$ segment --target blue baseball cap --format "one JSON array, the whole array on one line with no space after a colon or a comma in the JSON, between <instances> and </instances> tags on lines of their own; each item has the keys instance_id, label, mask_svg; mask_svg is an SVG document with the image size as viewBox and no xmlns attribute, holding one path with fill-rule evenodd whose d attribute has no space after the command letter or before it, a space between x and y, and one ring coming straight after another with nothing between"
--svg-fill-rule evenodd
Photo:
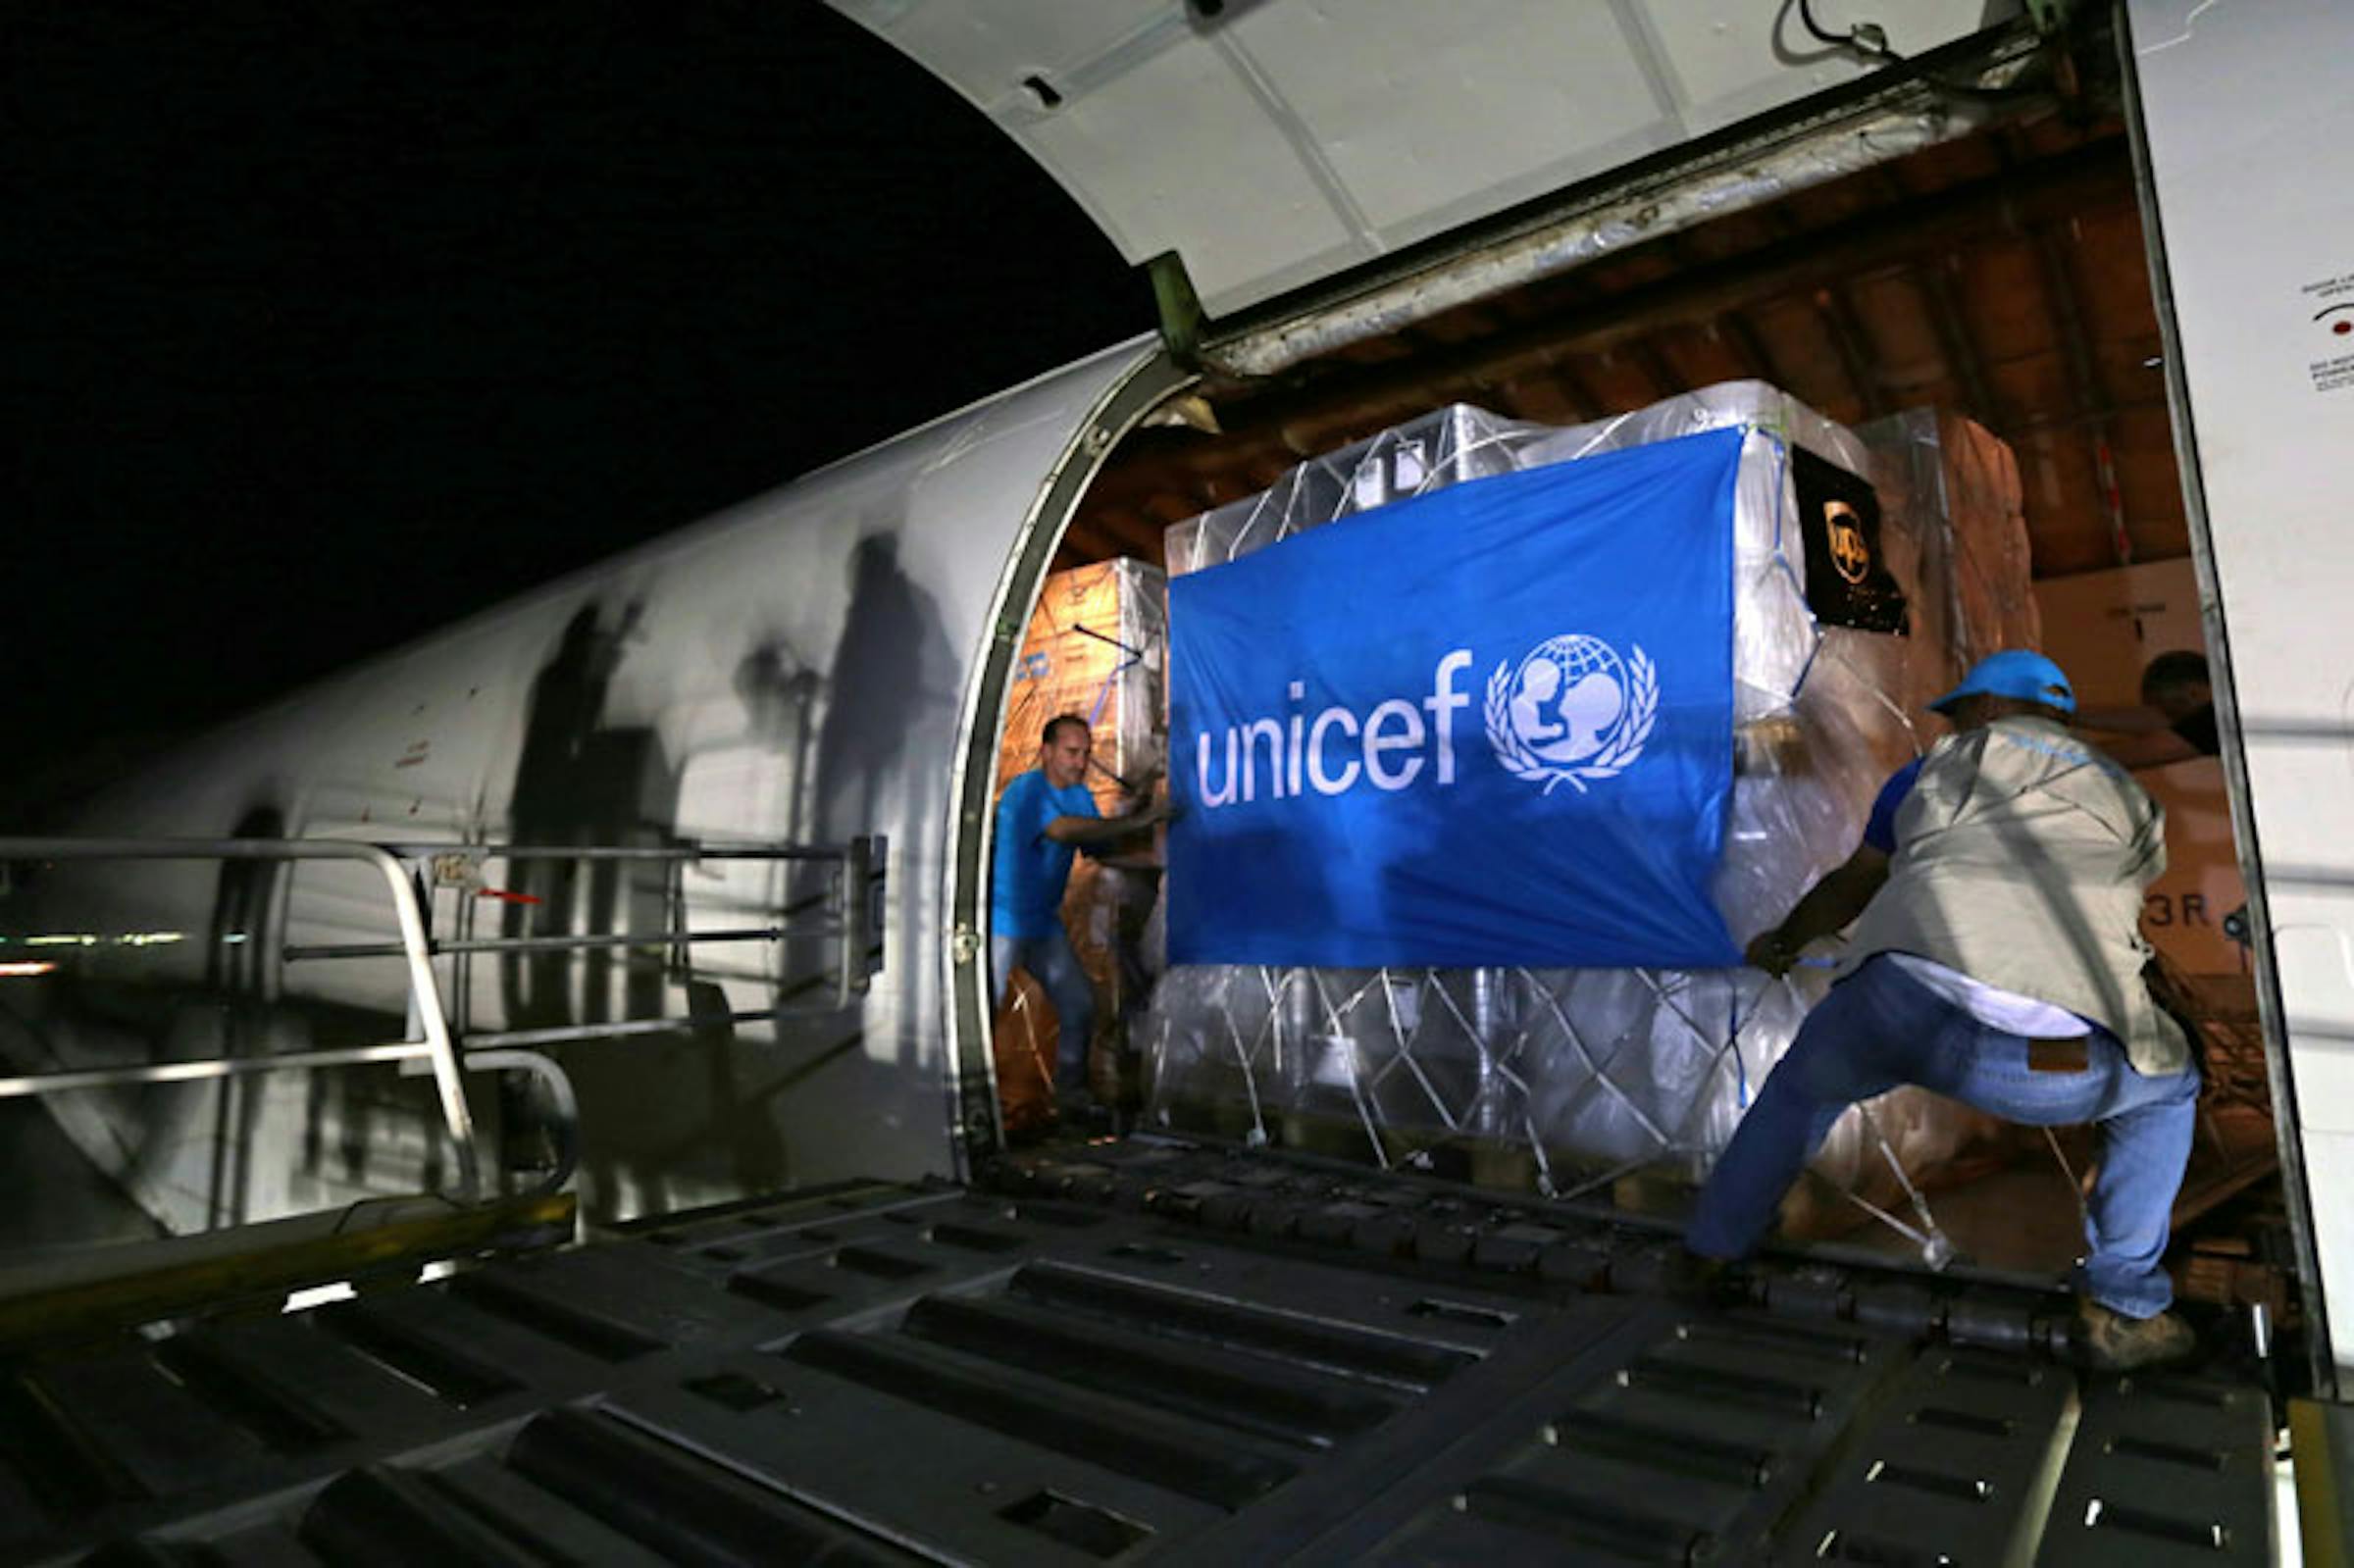
<instances>
[{"instance_id":1,"label":"blue baseball cap","mask_svg":"<svg viewBox=\"0 0 2354 1568\"><path fill-rule=\"evenodd\" d=\"M1944 714L1963 697L1978 694L1993 695L2042 703L2068 714L2075 713L2076 703L2073 688L2064 671L2051 659L2027 649L2004 649L1988 656L1973 666L1956 687L1928 704L1931 710Z\"/></svg>"}]
</instances>

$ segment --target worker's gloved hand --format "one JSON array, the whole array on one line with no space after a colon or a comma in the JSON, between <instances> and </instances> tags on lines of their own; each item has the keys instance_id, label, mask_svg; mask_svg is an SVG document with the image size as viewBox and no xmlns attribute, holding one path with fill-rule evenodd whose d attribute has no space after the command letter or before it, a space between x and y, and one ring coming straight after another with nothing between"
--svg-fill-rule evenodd
<instances>
[{"instance_id":1,"label":"worker's gloved hand","mask_svg":"<svg viewBox=\"0 0 2354 1568\"><path fill-rule=\"evenodd\" d=\"M1777 927L1760 935L1751 941L1745 951L1745 959L1749 965L1777 978L1786 974L1796 963L1804 944L1792 940Z\"/></svg>"}]
</instances>

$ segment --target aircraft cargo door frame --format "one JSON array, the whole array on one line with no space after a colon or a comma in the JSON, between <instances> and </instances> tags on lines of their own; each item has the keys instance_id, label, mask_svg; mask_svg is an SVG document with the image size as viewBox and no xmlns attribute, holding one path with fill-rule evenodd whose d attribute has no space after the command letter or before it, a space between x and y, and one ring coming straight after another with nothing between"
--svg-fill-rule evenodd
<instances>
[{"instance_id":1,"label":"aircraft cargo door frame","mask_svg":"<svg viewBox=\"0 0 2354 1568\"><path fill-rule=\"evenodd\" d=\"M993 1008L985 936L997 761L1017 658L1028 622L1071 515L1111 450L1151 412L1197 379L1162 352L1139 344L1140 357L1102 396L1045 479L1022 524L991 601L988 641L975 665L963 699L949 792L952 811L943 888L948 937L941 957L947 999L948 1123L958 1176L968 1176L974 1152L998 1145L1001 1132L991 1042Z\"/></svg>"},{"instance_id":2,"label":"aircraft cargo door frame","mask_svg":"<svg viewBox=\"0 0 2354 1568\"><path fill-rule=\"evenodd\" d=\"M2354 810L2354 685L2343 653L2354 581L2343 454L2354 449L2354 191L2328 174L2332 153L2354 142L2354 14L2331 0L2268 0L2263 8L2227 8L2193 0L2123 0L2120 46L2134 109L2128 125L2140 176L2176 443L2192 534L2253 943L2285 1189L2298 1241L2319 1391L2342 1390L2354 1372L2354 1310L2328 1315L2331 1295L2354 1299L2354 844L2345 832Z\"/></svg>"}]
</instances>

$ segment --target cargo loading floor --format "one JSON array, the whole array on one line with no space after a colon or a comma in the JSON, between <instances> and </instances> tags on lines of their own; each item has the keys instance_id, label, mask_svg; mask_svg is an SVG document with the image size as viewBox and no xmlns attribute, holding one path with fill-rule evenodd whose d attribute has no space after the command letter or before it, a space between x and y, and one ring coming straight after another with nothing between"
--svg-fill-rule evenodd
<instances>
[{"instance_id":1,"label":"cargo loading floor","mask_svg":"<svg viewBox=\"0 0 2354 1568\"><path fill-rule=\"evenodd\" d=\"M199 1562L1406 1562L2270 1561L2273 1413L2262 1389L2226 1376L2084 1377L2050 1356L2066 1299L1998 1284L1795 1265L1761 1269L1742 1308L1699 1313L1660 1296L1660 1237L1427 1184L1254 1153L1139 1139L998 1162L976 1190L880 1186L681 1217L570 1250L520 1257L286 1316L224 1322L20 1366L0 1390L0 1561Z\"/></svg>"}]
</instances>

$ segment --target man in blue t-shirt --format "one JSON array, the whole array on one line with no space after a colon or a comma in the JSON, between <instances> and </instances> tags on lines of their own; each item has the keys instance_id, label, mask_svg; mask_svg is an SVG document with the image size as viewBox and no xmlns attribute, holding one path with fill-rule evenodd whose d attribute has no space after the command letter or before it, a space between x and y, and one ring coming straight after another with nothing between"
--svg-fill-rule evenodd
<instances>
[{"instance_id":1,"label":"man in blue t-shirt","mask_svg":"<svg viewBox=\"0 0 2354 1568\"><path fill-rule=\"evenodd\" d=\"M1103 844L1171 818L1166 804L1150 806L1119 818L1101 819L1085 779L1092 752L1092 733L1085 719L1063 714L1045 726L1038 768L1016 777L1002 791L997 808L991 914L992 991L1000 1004L1017 965L1037 979L1053 1004L1059 1024L1055 1089L1063 1096L1084 1095L1095 1006L1092 984L1080 964L1061 922L1060 909L1075 850Z\"/></svg>"}]
</instances>

